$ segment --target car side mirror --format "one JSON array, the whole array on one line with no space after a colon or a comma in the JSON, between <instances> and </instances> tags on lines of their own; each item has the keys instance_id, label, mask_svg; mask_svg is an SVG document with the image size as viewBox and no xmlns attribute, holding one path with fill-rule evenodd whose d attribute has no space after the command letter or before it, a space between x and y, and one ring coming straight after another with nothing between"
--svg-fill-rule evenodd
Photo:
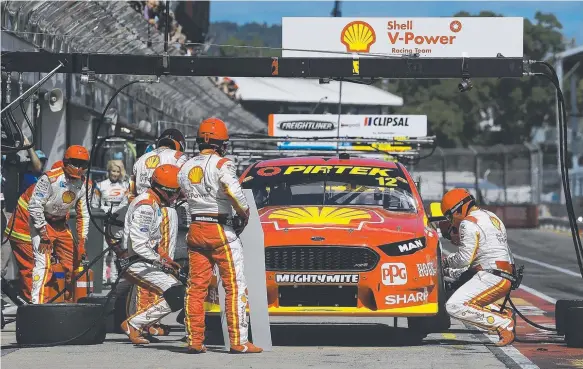
<instances>
[{"instance_id":1,"label":"car side mirror","mask_svg":"<svg viewBox=\"0 0 583 369\"><path fill-rule=\"evenodd\" d=\"M439 202L435 202L430 204L430 215L428 218L428 222L440 222L448 219L443 215L443 214L441 210L441 205Z\"/></svg>"}]
</instances>

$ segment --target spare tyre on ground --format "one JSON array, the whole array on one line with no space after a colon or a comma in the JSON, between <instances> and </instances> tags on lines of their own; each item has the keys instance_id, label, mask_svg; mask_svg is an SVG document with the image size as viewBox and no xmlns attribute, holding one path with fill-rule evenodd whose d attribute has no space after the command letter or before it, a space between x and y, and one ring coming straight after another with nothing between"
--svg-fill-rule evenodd
<instances>
[{"instance_id":1,"label":"spare tyre on ground","mask_svg":"<svg viewBox=\"0 0 583 369\"><path fill-rule=\"evenodd\" d=\"M104 319L106 327L106 333L116 333L122 329L118 326L122 323L117 324L116 305L117 300L116 296L112 296L108 302L108 296L86 296L78 300L78 303L93 304L98 304L104 307L107 302L104 314ZM125 312L125 303L123 309Z\"/></svg>"},{"instance_id":2,"label":"spare tyre on ground","mask_svg":"<svg viewBox=\"0 0 583 369\"><path fill-rule=\"evenodd\" d=\"M106 334L103 305L83 303L60 303L56 304L35 304L19 306L16 315L16 342L21 345L84 345L99 344L104 342Z\"/></svg>"}]
</instances>

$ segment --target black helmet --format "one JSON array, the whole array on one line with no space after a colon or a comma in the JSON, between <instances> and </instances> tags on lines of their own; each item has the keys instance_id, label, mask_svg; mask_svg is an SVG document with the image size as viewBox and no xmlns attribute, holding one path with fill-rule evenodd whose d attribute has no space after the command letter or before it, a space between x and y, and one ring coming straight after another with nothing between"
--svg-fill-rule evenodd
<instances>
[{"instance_id":1,"label":"black helmet","mask_svg":"<svg viewBox=\"0 0 583 369\"><path fill-rule=\"evenodd\" d=\"M157 140L156 145L157 147L166 146L173 148L178 151L184 152L186 148L186 143L184 135L179 130L172 128L164 130Z\"/></svg>"}]
</instances>

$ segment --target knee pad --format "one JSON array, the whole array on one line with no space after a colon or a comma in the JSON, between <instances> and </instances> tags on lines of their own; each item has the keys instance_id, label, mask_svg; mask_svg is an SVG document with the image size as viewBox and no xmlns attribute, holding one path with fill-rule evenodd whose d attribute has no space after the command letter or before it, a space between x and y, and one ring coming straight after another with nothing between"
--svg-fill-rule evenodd
<instances>
[{"instance_id":1,"label":"knee pad","mask_svg":"<svg viewBox=\"0 0 583 369\"><path fill-rule=\"evenodd\" d=\"M182 285L176 285L178 286L173 286L166 290L163 294L163 296L173 312L178 311L184 308L185 291L185 287Z\"/></svg>"}]
</instances>

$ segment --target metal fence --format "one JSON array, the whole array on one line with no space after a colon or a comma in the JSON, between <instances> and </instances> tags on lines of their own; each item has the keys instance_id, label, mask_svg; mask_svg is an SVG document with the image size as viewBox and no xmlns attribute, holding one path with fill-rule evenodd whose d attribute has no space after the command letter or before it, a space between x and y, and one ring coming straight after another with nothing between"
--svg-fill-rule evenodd
<instances>
[{"instance_id":1,"label":"metal fence","mask_svg":"<svg viewBox=\"0 0 583 369\"><path fill-rule=\"evenodd\" d=\"M414 179L420 182L421 193L424 199L430 201L438 201L447 190L456 187L466 188L478 199L479 203L487 205L524 204L539 204L541 200L543 173L543 158L541 149L535 145L526 143L521 145L497 145L489 147L473 146L466 148L444 149L438 147L431 156L421 160L418 164L408 166ZM422 157L430 152L423 150Z\"/></svg>"}]
</instances>

